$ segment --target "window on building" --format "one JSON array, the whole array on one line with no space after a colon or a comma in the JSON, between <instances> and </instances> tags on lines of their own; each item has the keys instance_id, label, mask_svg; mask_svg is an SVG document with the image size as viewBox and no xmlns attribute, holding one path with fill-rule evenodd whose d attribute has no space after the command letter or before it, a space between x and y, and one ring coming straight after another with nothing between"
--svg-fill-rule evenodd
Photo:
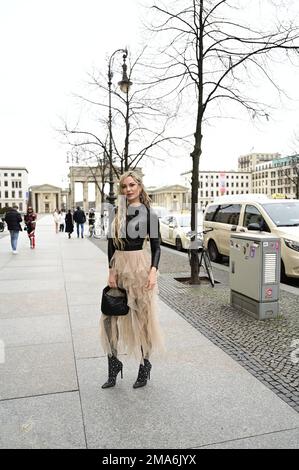
<instances>
[{"instance_id":1,"label":"window on building","mask_svg":"<svg viewBox=\"0 0 299 470\"><path fill-rule=\"evenodd\" d=\"M22 191L19 191L19 198L22 198Z\"/></svg>"},{"instance_id":2,"label":"window on building","mask_svg":"<svg viewBox=\"0 0 299 470\"><path fill-rule=\"evenodd\" d=\"M4 177L7 177L8 175L8 173L4 173Z\"/></svg>"},{"instance_id":3,"label":"window on building","mask_svg":"<svg viewBox=\"0 0 299 470\"><path fill-rule=\"evenodd\" d=\"M22 211L23 209L23 204L21 201L19 204L19 210Z\"/></svg>"},{"instance_id":4,"label":"window on building","mask_svg":"<svg viewBox=\"0 0 299 470\"><path fill-rule=\"evenodd\" d=\"M18 173L18 177L22 177L22 173Z\"/></svg>"},{"instance_id":5,"label":"window on building","mask_svg":"<svg viewBox=\"0 0 299 470\"><path fill-rule=\"evenodd\" d=\"M15 175L15 173L11 173L11 177L14 177Z\"/></svg>"},{"instance_id":6,"label":"window on building","mask_svg":"<svg viewBox=\"0 0 299 470\"><path fill-rule=\"evenodd\" d=\"M7 187L8 185L8 181L4 181L4 186Z\"/></svg>"},{"instance_id":7,"label":"window on building","mask_svg":"<svg viewBox=\"0 0 299 470\"><path fill-rule=\"evenodd\" d=\"M11 197L14 198L15 198L15 193L14 189L11 193Z\"/></svg>"},{"instance_id":8,"label":"window on building","mask_svg":"<svg viewBox=\"0 0 299 470\"><path fill-rule=\"evenodd\" d=\"M4 198L5 196L6 200L9 196L8 195L8 191L5 191L4 195L5 194Z\"/></svg>"}]
</instances>

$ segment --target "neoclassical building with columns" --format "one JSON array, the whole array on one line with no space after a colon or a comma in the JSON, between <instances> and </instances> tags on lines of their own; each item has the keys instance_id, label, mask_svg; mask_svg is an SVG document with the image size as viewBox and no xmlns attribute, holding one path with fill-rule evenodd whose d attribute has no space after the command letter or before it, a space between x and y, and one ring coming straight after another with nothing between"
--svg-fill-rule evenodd
<instances>
[{"instance_id":1,"label":"neoclassical building with columns","mask_svg":"<svg viewBox=\"0 0 299 470\"><path fill-rule=\"evenodd\" d=\"M29 202L35 212L40 213L53 213L55 209L61 210L62 208L65 209L68 207L68 190L63 190L59 187L54 186L49 184L44 184L42 185L37 185L29 187Z\"/></svg>"}]
</instances>

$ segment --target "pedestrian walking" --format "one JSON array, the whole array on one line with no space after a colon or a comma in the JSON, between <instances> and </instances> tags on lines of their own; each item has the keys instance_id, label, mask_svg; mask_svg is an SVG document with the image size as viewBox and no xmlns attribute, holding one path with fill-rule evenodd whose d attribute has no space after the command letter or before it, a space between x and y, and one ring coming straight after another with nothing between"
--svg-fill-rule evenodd
<instances>
[{"instance_id":1,"label":"pedestrian walking","mask_svg":"<svg viewBox=\"0 0 299 470\"><path fill-rule=\"evenodd\" d=\"M55 225L55 230L57 234L59 230L59 222L60 222L58 210L56 208L53 214L54 221Z\"/></svg>"},{"instance_id":2,"label":"pedestrian walking","mask_svg":"<svg viewBox=\"0 0 299 470\"><path fill-rule=\"evenodd\" d=\"M84 224L86 220L86 217L84 212L78 205L77 208L73 215L73 219L76 224L77 228L77 238L79 238L79 228L81 232L81 238L84 238Z\"/></svg>"},{"instance_id":3,"label":"pedestrian walking","mask_svg":"<svg viewBox=\"0 0 299 470\"><path fill-rule=\"evenodd\" d=\"M35 232L37 215L34 212L32 207L28 205L27 212L24 217L24 221L26 226L27 234L29 238L30 244L30 248L33 249L35 248Z\"/></svg>"},{"instance_id":4,"label":"pedestrian walking","mask_svg":"<svg viewBox=\"0 0 299 470\"><path fill-rule=\"evenodd\" d=\"M11 208L8 208L8 209L5 215L5 221L8 227L10 234L12 252L13 254L17 254L17 246L19 234L20 231L22 231L21 223L22 221L22 217L20 213L18 211L18 207L19 206L15 205Z\"/></svg>"},{"instance_id":5,"label":"pedestrian walking","mask_svg":"<svg viewBox=\"0 0 299 470\"><path fill-rule=\"evenodd\" d=\"M159 227L158 217L150 208L150 199L144 188L143 182L137 173L130 171L122 175L119 182L119 205L110 228L108 240L108 249L109 271L108 284L110 288L120 288L126 290L129 309L128 315L119 316L101 315L100 322L100 333L101 343L108 356L108 379L101 387L106 388L115 386L118 373L122 375L123 365L117 356L119 347L129 354L134 352L140 361L138 376L132 388L140 388L147 384L152 366L149 359L153 351L163 349L163 336L160 328L156 310L157 282L157 273L160 256ZM146 240L149 236L151 256L146 249Z\"/></svg>"},{"instance_id":6,"label":"pedestrian walking","mask_svg":"<svg viewBox=\"0 0 299 470\"><path fill-rule=\"evenodd\" d=\"M64 211L59 211L59 230L60 232L64 232L65 224L65 217L66 215Z\"/></svg>"},{"instance_id":7,"label":"pedestrian walking","mask_svg":"<svg viewBox=\"0 0 299 470\"><path fill-rule=\"evenodd\" d=\"M70 239L71 237L72 232L73 234L74 229L73 214L72 216L71 210L68 210L68 211L65 217L65 232L68 233L68 238Z\"/></svg>"},{"instance_id":8,"label":"pedestrian walking","mask_svg":"<svg viewBox=\"0 0 299 470\"><path fill-rule=\"evenodd\" d=\"M95 212L93 208L91 208L88 214L89 233L90 238L93 235L95 222Z\"/></svg>"}]
</instances>

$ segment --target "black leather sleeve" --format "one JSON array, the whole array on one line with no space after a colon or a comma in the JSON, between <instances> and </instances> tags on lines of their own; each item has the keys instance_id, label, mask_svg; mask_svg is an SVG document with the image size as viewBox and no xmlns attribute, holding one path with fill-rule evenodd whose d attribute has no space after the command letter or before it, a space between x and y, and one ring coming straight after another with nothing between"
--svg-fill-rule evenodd
<instances>
[{"instance_id":1,"label":"black leather sleeve","mask_svg":"<svg viewBox=\"0 0 299 470\"><path fill-rule=\"evenodd\" d=\"M108 239L108 257L109 267L111 267L111 260L113 255L115 251L115 247L113 243L113 239L114 238L110 237Z\"/></svg>"},{"instance_id":2,"label":"black leather sleeve","mask_svg":"<svg viewBox=\"0 0 299 470\"><path fill-rule=\"evenodd\" d=\"M151 267L156 267L157 270L158 268L161 254L160 241L160 229L159 220L156 214L151 209L148 214L148 233L150 238L151 254Z\"/></svg>"}]
</instances>

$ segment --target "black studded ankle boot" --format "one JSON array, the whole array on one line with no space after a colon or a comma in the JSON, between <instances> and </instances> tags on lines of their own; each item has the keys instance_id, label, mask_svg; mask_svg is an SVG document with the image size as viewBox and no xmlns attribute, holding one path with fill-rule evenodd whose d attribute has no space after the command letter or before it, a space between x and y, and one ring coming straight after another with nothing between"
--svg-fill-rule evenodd
<instances>
[{"instance_id":1,"label":"black studded ankle boot","mask_svg":"<svg viewBox=\"0 0 299 470\"><path fill-rule=\"evenodd\" d=\"M116 383L116 379L119 372L121 372L121 378L123 378L123 366L122 362L118 360L116 356L113 355L111 356L108 355L108 379L102 386L103 389L106 388L114 387Z\"/></svg>"},{"instance_id":2,"label":"black studded ankle boot","mask_svg":"<svg viewBox=\"0 0 299 470\"><path fill-rule=\"evenodd\" d=\"M144 365L140 363L138 375L136 382L133 384L133 388L139 388L145 386L147 383L148 378L150 381L150 373L152 366L149 360L148 359L144 359Z\"/></svg>"}]
</instances>

